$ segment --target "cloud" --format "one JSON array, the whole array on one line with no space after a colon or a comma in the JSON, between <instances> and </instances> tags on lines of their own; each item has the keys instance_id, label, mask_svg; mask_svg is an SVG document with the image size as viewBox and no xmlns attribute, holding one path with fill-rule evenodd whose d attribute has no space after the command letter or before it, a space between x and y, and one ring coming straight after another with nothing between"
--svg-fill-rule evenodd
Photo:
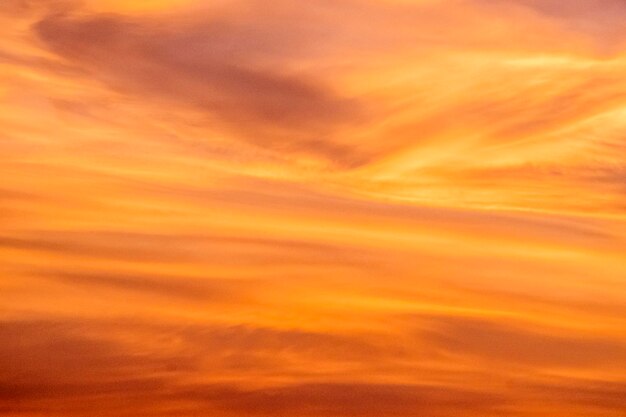
<instances>
[{"instance_id":1,"label":"cloud","mask_svg":"<svg viewBox=\"0 0 626 417\"><path fill-rule=\"evenodd\" d=\"M365 251L335 244L283 238L261 237L254 233L247 236L236 235L232 236L196 233L178 234L100 230L67 231L63 230L38 230L9 235L0 236L0 247L25 251L45 252L62 256L82 257L107 260L119 260L166 263L194 262L202 264L220 264L243 265L272 263L276 265L285 264L313 265L317 264L355 266L367 263Z\"/></svg>"},{"instance_id":2,"label":"cloud","mask_svg":"<svg viewBox=\"0 0 626 417\"><path fill-rule=\"evenodd\" d=\"M626 16L626 6L622 0L584 0L564 3L557 0L503 0L511 3L520 4L530 8L546 16L563 21L566 25L575 30L586 32L592 35L602 37L604 42L609 42L611 37L619 35L623 38L625 33L621 24L622 19Z\"/></svg>"},{"instance_id":3,"label":"cloud","mask_svg":"<svg viewBox=\"0 0 626 417\"><path fill-rule=\"evenodd\" d=\"M461 408L465 410L466 415L497 415L495 410L505 402L493 395L480 392L424 385L363 384L355 383L344 383L342 384L310 384L246 391L224 389L211 392L201 387L197 390L190 391L186 394L196 400L204 399L215 406L218 410L226 411L226 415L281 415L322 416L327 415L342 416L377 416L382 414L403 416L418 413L423 416L443 416L452 411Z\"/></svg>"},{"instance_id":4,"label":"cloud","mask_svg":"<svg viewBox=\"0 0 626 417\"><path fill-rule=\"evenodd\" d=\"M57 320L2 321L0 335L6 342L0 348L0 409L14 413L43 412L77 415L94 412L104 415L115 411L127 416L135 412L165 415L163 410L179 409L180 416L215 410L229 416L244 412L262 415L280 412L316 415L325 410L344 415L354 415L367 412L374 405L380 411L407 412L418 407L426 412L463 405L487 408L495 401L491 396L462 390L422 386L404 386L365 384L301 384L296 381L310 379L320 373L308 367L311 360L323 360L326 368L330 364L369 362L381 359L385 348L352 337L300 331L291 331L245 326L224 326L174 325L152 322L72 319ZM257 375L262 378L273 374L289 377L296 383L272 388L252 389L218 381ZM201 375L206 375L207 383L196 382Z\"/></svg>"},{"instance_id":5,"label":"cloud","mask_svg":"<svg viewBox=\"0 0 626 417\"><path fill-rule=\"evenodd\" d=\"M133 296L149 295L167 299L179 299L191 302L213 303L243 301L242 289L253 287L253 283L237 281L232 279L222 279L209 277L202 279L186 277L173 277L143 274L124 274L107 271L99 272L58 272L46 271L41 275L52 280L62 282L74 288L86 288L96 292L107 289Z\"/></svg>"},{"instance_id":6,"label":"cloud","mask_svg":"<svg viewBox=\"0 0 626 417\"><path fill-rule=\"evenodd\" d=\"M253 415L355 416L389 414L407 416L418 412L423 416L443 417L462 408L469 416L498 416L506 410L525 410L515 398L528 398L560 411L565 403L591 409L620 410L623 387L620 383L567 380L533 382L532 378L518 378L509 385L517 394L491 386L470 390L449 377L438 384L416 383L356 382L339 364L368 365L404 358L393 345L402 345L365 335L338 335L247 326L208 326L171 324L130 320L72 320L2 321L0 335L5 342L0 348L0 409L17 415L47 411L50 415L131 414L165 415L174 410L178 415L193 416L203 413L227 416L244 414ZM466 318L431 318L424 322L438 326L429 339L449 354L477 356L482 360L497 360L501 365L523 364L535 366L597 364L601 361L614 365L624 361L616 350L621 347L604 342L552 335ZM250 385L250 377L268 378L272 374L281 376L281 383ZM323 363L328 373L333 362L338 366L333 383L329 374L316 371L315 363ZM206 375L205 382L198 382L199 375ZM490 377L497 380L498 371Z\"/></svg>"},{"instance_id":7,"label":"cloud","mask_svg":"<svg viewBox=\"0 0 626 417\"><path fill-rule=\"evenodd\" d=\"M571 330L546 328L517 325L509 321L505 322L486 319L478 319L467 317L439 317L425 320L428 329L425 334L426 339L448 352L476 357L487 363L494 361L503 365L520 365L538 368L548 367L577 368L626 367L626 345L612 337L587 335L580 335Z\"/></svg>"},{"instance_id":8,"label":"cloud","mask_svg":"<svg viewBox=\"0 0 626 417\"><path fill-rule=\"evenodd\" d=\"M120 15L79 16L74 14L51 14L37 23L33 29L41 40L53 51L117 90L168 102L175 106L185 105L206 113L206 124L215 122L248 142L290 152L304 151L319 154L341 163L352 163L358 155L333 141L332 137L337 127L354 120L360 111L357 101L339 96L310 76L288 71L284 48L296 54L301 45L291 45L298 34L271 33L267 29L269 22L253 21L234 23L222 17L209 15L203 23L192 23L133 19ZM263 50L269 44L272 50ZM271 38L264 43L263 37Z\"/></svg>"},{"instance_id":9,"label":"cloud","mask_svg":"<svg viewBox=\"0 0 626 417\"><path fill-rule=\"evenodd\" d=\"M111 0L0 0L0 156L0 205L0 309L0 414L23 417L46 416L134 417L329 416L519 417L551 415L621 417L626 353L623 331L626 238L624 190L624 4L613 0L562 2L550 0L293 0L137 1Z\"/></svg>"},{"instance_id":10,"label":"cloud","mask_svg":"<svg viewBox=\"0 0 626 417\"><path fill-rule=\"evenodd\" d=\"M530 385L524 387L536 396L549 398L548 402L556 409L562 404L569 404L576 409L594 410L603 412L612 411L619 415L626 407L626 381L621 380L615 381L591 380L577 379L573 378L569 380L561 379Z\"/></svg>"}]
</instances>

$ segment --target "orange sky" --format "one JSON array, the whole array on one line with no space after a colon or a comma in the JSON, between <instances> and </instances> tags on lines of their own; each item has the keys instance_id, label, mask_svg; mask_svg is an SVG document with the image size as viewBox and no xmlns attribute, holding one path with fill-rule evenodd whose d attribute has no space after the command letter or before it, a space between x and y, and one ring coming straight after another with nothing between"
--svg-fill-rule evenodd
<instances>
[{"instance_id":1,"label":"orange sky","mask_svg":"<svg viewBox=\"0 0 626 417\"><path fill-rule=\"evenodd\" d=\"M623 417L626 409L626 96L626 3L618 0L0 0L0 415L10 417L241 417L531 417Z\"/></svg>"}]
</instances>

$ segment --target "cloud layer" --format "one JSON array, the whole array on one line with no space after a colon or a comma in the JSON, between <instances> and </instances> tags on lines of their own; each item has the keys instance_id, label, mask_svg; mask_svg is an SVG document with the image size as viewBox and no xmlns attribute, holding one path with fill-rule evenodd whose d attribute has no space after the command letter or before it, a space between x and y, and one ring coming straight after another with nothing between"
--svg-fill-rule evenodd
<instances>
[{"instance_id":1,"label":"cloud layer","mask_svg":"<svg viewBox=\"0 0 626 417\"><path fill-rule=\"evenodd\" d=\"M57 416L415 416L540 416L621 417L626 406L626 199L625 118L626 6L618 0L553 1L549 0L314 0L310 1L202 0L4 0L0 7L0 413L14 417Z\"/></svg>"}]
</instances>

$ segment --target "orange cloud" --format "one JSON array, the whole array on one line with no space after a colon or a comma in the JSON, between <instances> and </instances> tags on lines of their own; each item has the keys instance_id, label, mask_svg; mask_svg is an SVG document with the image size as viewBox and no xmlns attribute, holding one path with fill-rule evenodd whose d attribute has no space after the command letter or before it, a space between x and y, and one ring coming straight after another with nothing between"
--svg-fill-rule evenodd
<instances>
[{"instance_id":1,"label":"orange cloud","mask_svg":"<svg viewBox=\"0 0 626 417\"><path fill-rule=\"evenodd\" d=\"M591 0L565 4L550 0L461 0L217 1L7 0L0 5L0 410L11 417L58 416L379 416L622 416L626 365L626 255L624 127L625 7L618 0Z\"/></svg>"}]
</instances>

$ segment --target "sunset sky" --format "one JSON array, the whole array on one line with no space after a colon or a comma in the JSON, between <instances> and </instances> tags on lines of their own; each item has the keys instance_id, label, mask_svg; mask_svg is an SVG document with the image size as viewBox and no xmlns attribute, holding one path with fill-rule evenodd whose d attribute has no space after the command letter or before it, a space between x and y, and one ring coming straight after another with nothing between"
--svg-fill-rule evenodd
<instances>
[{"instance_id":1,"label":"sunset sky","mask_svg":"<svg viewBox=\"0 0 626 417\"><path fill-rule=\"evenodd\" d=\"M18 417L624 417L626 405L626 1L617 0L0 0L0 416Z\"/></svg>"}]
</instances>

